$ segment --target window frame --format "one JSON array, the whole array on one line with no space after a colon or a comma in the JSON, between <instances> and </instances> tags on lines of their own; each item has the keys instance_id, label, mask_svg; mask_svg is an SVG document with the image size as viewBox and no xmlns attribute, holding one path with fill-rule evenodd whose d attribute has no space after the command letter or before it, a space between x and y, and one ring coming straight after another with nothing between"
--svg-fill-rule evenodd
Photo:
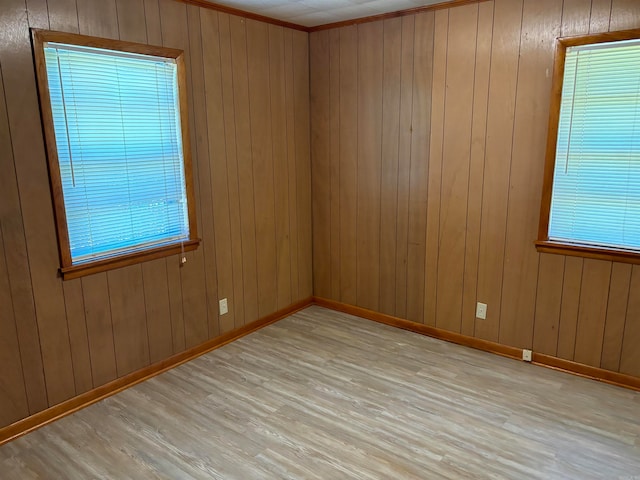
<instances>
[{"instance_id":1,"label":"window frame","mask_svg":"<svg viewBox=\"0 0 640 480\"><path fill-rule=\"evenodd\" d=\"M628 263L640 264L640 252L603 246L594 246L554 240L550 240L548 234L556 158L556 153L564 76L566 51L568 47L636 39L640 38L640 28L621 31L557 38L556 43L551 95L545 163L538 234L538 238L535 245L538 252L575 256Z\"/></svg>"},{"instance_id":2,"label":"window frame","mask_svg":"<svg viewBox=\"0 0 640 480\"><path fill-rule=\"evenodd\" d=\"M37 29L31 29L37 82L42 123L45 139L50 182L61 266L60 271L61 277L65 280L135 264L196 249L200 242L197 232L195 196L193 182L192 163L188 117L188 98L186 88L186 70L183 50L56 31ZM183 161L189 229L189 239L184 241L117 255L110 257L74 264L72 262L62 184L45 59L44 47L47 42L78 45L175 59L177 67L178 87L183 155Z\"/></svg>"}]
</instances>

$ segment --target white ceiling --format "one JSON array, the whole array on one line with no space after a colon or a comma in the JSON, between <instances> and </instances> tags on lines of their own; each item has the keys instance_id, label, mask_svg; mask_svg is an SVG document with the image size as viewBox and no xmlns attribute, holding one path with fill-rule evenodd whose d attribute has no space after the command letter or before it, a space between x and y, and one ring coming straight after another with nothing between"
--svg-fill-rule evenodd
<instances>
[{"instance_id":1,"label":"white ceiling","mask_svg":"<svg viewBox=\"0 0 640 480\"><path fill-rule=\"evenodd\" d=\"M453 0L208 0L212 3L231 7L303 26L309 27L381 14L441 3Z\"/></svg>"}]
</instances>

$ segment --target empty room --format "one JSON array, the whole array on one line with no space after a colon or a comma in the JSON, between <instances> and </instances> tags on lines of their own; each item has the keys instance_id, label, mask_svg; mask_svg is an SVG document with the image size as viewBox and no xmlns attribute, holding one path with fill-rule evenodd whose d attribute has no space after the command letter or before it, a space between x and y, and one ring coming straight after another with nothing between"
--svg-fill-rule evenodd
<instances>
[{"instance_id":1,"label":"empty room","mask_svg":"<svg viewBox=\"0 0 640 480\"><path fill-rule=\"evenodd\" d=\"M640 479L640 0L0 0L0 479L566 479Z\"/></svg>"}]
</instances>

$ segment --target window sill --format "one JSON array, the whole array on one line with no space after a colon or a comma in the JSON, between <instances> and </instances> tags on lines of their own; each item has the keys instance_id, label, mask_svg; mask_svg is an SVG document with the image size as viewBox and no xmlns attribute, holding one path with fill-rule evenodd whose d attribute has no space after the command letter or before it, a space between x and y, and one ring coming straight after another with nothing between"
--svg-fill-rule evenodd
<instances>
[{"instance_id":1,"label":"window sill","mask_svg":"<svg viewBox=\"0 0 640 480\"><path fill-rule=\"evenodd\" d=\"M60 269L63 280L69 280L92 274L136 264L143 262L181 253L195 250L199 245L200 239L190 240L182 245L180 244L175 244L129 254L73 266L64 267Z\"/></svg>"},{"instance_id":2,"label":"window sill","mask_svg":"<svg viewBox=\"0 0 640 480\"><path fill-rule=\"evenodd\" d=\"M539 240L535 242L537 251L541 253L548 253L575 256L626 263L636 264L640 264L640 253L634 251L602 247L596 247L567 243L563 243L546 240Z\"/></svg>"}]
</instances>

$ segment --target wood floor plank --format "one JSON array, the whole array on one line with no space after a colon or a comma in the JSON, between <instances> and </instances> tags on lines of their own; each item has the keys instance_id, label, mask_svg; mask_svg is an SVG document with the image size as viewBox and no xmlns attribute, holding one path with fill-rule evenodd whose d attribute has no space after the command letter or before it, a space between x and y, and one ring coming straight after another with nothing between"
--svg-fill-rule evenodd
<instances>
[{"instance_id":1,"label":"wood floor plank","mask_svg":"<svg viewBox=\"0 0 640 480\"><path fill-rule=\"evenodd\" d=\"M0 447L0 468L15 478L134 478L233 479L264 478L312 479L347 478L380 479L469 478L593 479L633 478L640 469L640 420L637 415L640 393L448 343L318 307L310 307L268 327Z\"/></svg>"}]
</instances>

